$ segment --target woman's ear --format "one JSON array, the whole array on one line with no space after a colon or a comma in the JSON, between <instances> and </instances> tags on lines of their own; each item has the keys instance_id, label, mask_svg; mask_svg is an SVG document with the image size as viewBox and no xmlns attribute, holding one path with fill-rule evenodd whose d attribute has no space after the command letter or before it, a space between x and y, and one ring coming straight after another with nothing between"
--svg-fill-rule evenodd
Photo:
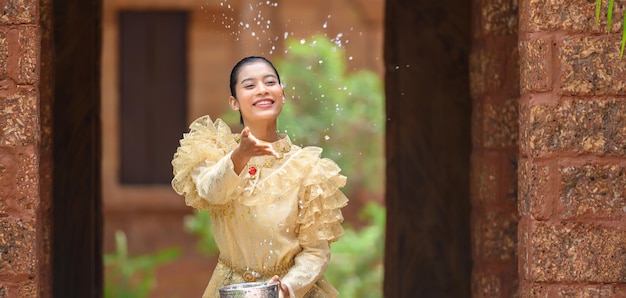
<instances>
[{"instance_id":1,"label":"woman's ear","mask_svg":"<svg viewBox=\"0 0 626 298\"><path fill-rule=\"evenodd\" d=\"M229 105L230 105L232 110L237 111L239 110L239 103L237 99L232 96L230 96L229 99Z\"/></svg>"}]
</instances>

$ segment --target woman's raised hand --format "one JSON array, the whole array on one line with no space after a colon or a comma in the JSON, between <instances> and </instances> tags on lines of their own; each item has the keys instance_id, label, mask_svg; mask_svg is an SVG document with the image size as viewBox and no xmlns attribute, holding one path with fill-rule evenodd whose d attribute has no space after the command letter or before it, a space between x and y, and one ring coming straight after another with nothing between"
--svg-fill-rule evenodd
<instances>
[{"instance_id":1,"label":"woman's raised hand","mask_svg":"<svg viewBox=\"0 0 626 298\"><path fill-rule=\"evenodd\" d=\"M240 173L248 162L252 156L272 155L278 157L279 155L274 149L271 144L260 140L253 135L248 127L245 127L241 133L241 139L238 145L234 150L231 156L231 160L233 161L234 169L236 173Z\"/></svg>"},{"instance_id":2,"label":"woman's raised hand","mask_svg":"<svg viewBox=\"0 0 626 298\"><path fill-rule=\"evenodd\" d=\"M249 128L245 127L241 133L241 139L239 145L239 149L243 155L249 157L265 155L272 155L278 157L278 153L274 150L270 143L265 142L258 139L251 133Z\"/></svg>"}]
</instances>

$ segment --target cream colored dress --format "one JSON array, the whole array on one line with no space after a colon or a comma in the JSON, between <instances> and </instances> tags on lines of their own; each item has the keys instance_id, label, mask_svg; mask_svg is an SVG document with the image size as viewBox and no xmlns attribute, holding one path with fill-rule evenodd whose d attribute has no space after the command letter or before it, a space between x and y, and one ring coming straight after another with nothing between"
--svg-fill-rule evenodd
<instances>
[{"instance_id":1,"label":"cream colored dress","mask_svg":"<svg viewBox=\"0 0 626 298\"><path fill-rule=\"evenodd\" d=\"M343 233L341 208L346 206L348 200L339 189L345 185L347 178L339 174L340 169L332 160L320 157L322 149L317 147L301 148L292 144L287 136L272 144L276 151L284 153L281 159L271 156L253 157L248 164L257 170L252 176L247 166L240 174L235 173L230 155L237 144L238 134L233 134L228 126L218 118L214 123L207 115L193 122L181 142L172 162L174 173L172 184L175 191L184 196L187 205L210 212L215 240L220 250L220 257L203 297L219 297L218 289L223 286L240 282L266 281L274 275L280 275L282 282L289 286L292 297L336 297L339 293L322 277L330 258L330 243L337 240Z\"/></svg>"}]
</instances>

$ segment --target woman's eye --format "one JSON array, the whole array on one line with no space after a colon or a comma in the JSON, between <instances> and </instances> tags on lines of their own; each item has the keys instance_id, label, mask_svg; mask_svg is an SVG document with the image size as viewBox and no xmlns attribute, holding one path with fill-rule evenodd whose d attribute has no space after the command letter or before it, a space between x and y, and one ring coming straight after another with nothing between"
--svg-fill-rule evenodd
<instances>
[{"instance_id":1,"label":"woman's eye","mask_svg":"<svg viewBox=\"0 0 626 298\"><path fill-rule=\"evenodd\" d=\"M271 86L276 84L276 82L274 81L269 81L267 82L266 83L266 84Z\"/></svg>"},{"instance_id":2,"label":"woman's eye","mask_svg":"<svg viewBox=\"0 0 626 298\"><path fill-rule=\"evenodd\" d=\"M244 88L249 89L253 88L255 86L251 84L249 85L245 85Z\"/></svg>"}]
</instances>

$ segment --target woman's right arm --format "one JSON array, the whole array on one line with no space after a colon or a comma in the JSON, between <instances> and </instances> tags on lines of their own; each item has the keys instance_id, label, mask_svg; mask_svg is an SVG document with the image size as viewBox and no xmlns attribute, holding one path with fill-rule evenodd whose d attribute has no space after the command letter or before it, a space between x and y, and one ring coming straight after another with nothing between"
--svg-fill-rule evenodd
<instances>
[{"instance_id":1,"label":"woman's right arm","mask_svg":"<svg viewBox=\"0 0 626 298\"><path fill-rule=\"evenodd\" d=\"M242 185L243 178L235 172L233 161L231 159L232 152L217 161L205 161L196 166L192 171L191 176L195 184L198 195L210 204L219 205L225 203L243 191Z\"/></svg>"}]
</instances>

